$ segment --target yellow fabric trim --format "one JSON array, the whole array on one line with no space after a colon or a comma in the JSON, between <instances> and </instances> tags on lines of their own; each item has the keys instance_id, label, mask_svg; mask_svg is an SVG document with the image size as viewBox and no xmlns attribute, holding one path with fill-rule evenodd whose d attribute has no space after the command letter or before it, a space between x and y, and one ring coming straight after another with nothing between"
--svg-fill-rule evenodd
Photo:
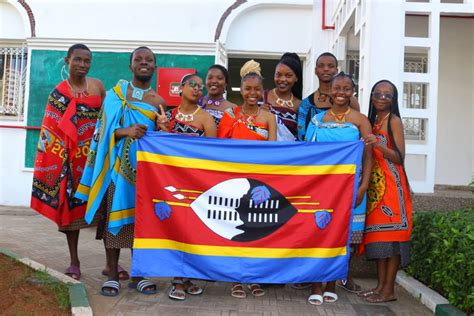
<instances>
[{"instance_id":1,"label":"yellow fabric trim","mask_svg":"<svg viewBox=\"0 0 474 316\"><path fill-rule=\"evenodd\" d=\"M141 114L145 116L152 121L156 120L157 115L155 111L147 110L141 109L143 108L136 107L128 102L123 95L121 90L120 85L116 85L113 89L113 90L117 95L122 102L122 107L126 106L133 110L135 110L141 113Z\"/></svg>"},{"instance_id":2,"label":"yellow fabric trim","mask_svg":"<svg viewBox=\"0 0 474 316\"><path fill-rule=\"evenodd\" d=\"M228 172L237 173L273 174L288 175L314 175L337 174L355 174L356 169L356 165L352 164L340 165L305 166L276 165L239 163L218 161L195 158L187 158L149 153L150 152L137 151L137 161L149 162L178 167Z\"/></svg>"},{"instance_id":3,"label":"yellow fabric trim","mask_svg":"<svg viewBox=\"0 0 474 316\"><path fill-rule=\"evenodd\" d=\"M328 248L264 248L242 247L213 246L207 245L199 245L183 243L166 239L140 238L134 238L134 249L163 249L176 250L192 254L212 256L237 257L258 258L331 258L346 255L346 247Z\"/></svg>"},{"instance_id":4,"label":"yellow fabric trim","mask_svg":"<svg viewBox=\"0 0 474 316\"><path fill-rule=\"evenodd\" d=\"M113 132L111 136L108 151L105 157L104 163L103 167L98 176L96 180L92 185L90 189L89 198L89 202L87 207L87 211L88 211L93 202L97 198L99 191L100 191L103 184L105 175L107 172L109 168L110 162L110 154L115 145L115 132Z\"/></svg>"},{"instance_id":5,"label":"yellow fabric trim","mask_svg":"<svg viewBox=\"0 0 474 316\"><path fill-rule=\"evenodd\" d=\"M87 186L82 184L79 184L79 185L76 191L77 192L86 196L88 196L90 191L90 187Z\"/></svg>"},{"instance_id":6,"label":"yellow fabric trim","mask_svg":"<svg viewBox=\"0 0 474 316\"><path fill-rule=\"evenodd\" d=\"M133 217L135 213L135 208L129 208L131 209L126 209L124 210L111 212L109 216L109 221L113 221L120 220L126 218Z\"/></svg>"}]
</instances>

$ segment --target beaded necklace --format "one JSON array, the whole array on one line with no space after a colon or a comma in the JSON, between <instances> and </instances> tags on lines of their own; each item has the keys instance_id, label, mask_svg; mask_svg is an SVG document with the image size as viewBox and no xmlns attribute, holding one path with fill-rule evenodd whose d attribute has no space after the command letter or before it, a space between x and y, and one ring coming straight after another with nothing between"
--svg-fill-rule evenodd
<instances>
[{"instance_id":1,"label":"beaded necklace","mask_svg":"<svg viewBox=\"0 0 474 316\"><path fill-rule=\"evenodd\" d=\"M151 86L146 89L142 89L134 86L131 80L129 83L133 90L132 93L132 97L136 99L141 101L142 100L145 93L151 90Z\"/></svg>"},{"instance_id":2,"label":"beaded necklace","mask_svg":"<svg viewBox=\"0 0 474 316\"><path fill-rule=\"evenodd\" d=\"M275 88L272 90L275 97L277 98L275 102L278 105L283 107L284 106L291 108L295 107L294 106L293 101L294 97L292 93L291 96L290 100L285 100L279 97L276 92L276 88Z\"/></svg>"},{"instance_id":3,"label":"beaded necklace","mask_svg":"<svg viewBox=\"0 0 474 316\"><path fill-rule=\"evenodd\" d=\"M198 105L194 112L189 114L182 113L180 109L181 109L181 105L178 106L176 117L175 115L176 120L178 120L184 122L189 122L194 121L194 115L195 115L199 112L201 108Z\"/></svg>"},{"instance_id":4,"label":"beaded necklace","mask_svg":"<svg viewBox=\"0 0 474 316\"><path fill-rule=\"evenodd\" d=\"M85 88L81 91L76 91L76 90L69 81L69 78L66 80L68 85L72 92L74 97L79 98L83 98L89 96L88 89L88 81L86 77L86 83Z\"/></svg>"},{"instance_id":5,"label":"beaded necklace","mask_svg":"<svg viewBox=\"0 0 474 316\"><path fill-rule=\"evenodd\" d=\"M260 111L260 109L258 106L257 111L255 114L249 114L245 112L244 107L243 105L241 108L241 113L246 122L250 124L253 124L258 119L256 119Z\"/></svg>"},{"instance_id":6,"label":"beaded necklace","mask_svg":"<svg viewBox=\"0 0 474 316\"><path fill-rule=\"evenodd\" d=\"M218 100L214 100L207 96L205 98L204 96L202 103L202 107L205 108L208 106L213 106L218 107L221 105L222 105L225 100L225 98L224 97Z\"/></svg>"},{"instance_id":7,"label":"beaded necklace","mask_svg":"<svg viewBox=\"0 0 474 316\"><path fill-rule=\"evenodd\" d=\"M389 112L388 114L383 117L380 121L381 122L377 122L378 115L373 125L373 130L376 131L380 130L381 126L382 128L383 123L388 117L391 113Z\"/></svg>"},{"instance_id":8,"label":"beaded necklace","mask_svg":"<svg viewBox=\"0 0 474 316\"><path fill-rule=\"evenodd\" d=\"M327 99L330 98L330 95L325 93L321 92L319 88L318 87L317 94L318 92L317 100L320 102L326 102Z\"/></svg>"},{"instance_id":9,"label":"beaded necklace","mask_svg":"<svg viewBox=\"0 0 474 316\"><path fill-rule=\"evenodd\" d=\"M338 114L334 113L332 109L330 110L329 110L331 114L334 118L336 123L342 123L346 122L346 116L350 113L351 109L352 108L348 108L348 110L341 114Z\"/></svg>"}]
</instances>

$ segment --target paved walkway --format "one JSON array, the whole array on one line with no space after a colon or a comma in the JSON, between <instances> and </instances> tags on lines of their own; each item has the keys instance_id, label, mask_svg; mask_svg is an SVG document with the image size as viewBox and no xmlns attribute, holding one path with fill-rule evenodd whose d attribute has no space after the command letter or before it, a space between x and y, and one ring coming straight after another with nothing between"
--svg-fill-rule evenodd
<instances>
[{"instance_id":1,"label":"paved walkway","mask_svg":"<svg viewBox=\"0 0 474 316\"><path fill-rule=\"evenodd\" d=\"M334 304L324 304L318 307L310 305L306 300L309 294L308 290L296 291L287 286L269 288L265 296L258 298L249 296L245 299L237 299L230 296L230 285L226 283L198 282L206 289L202 296L189 297L184 301L172 301L166 295L170 287L169 279L154 279L157 283L159 291L157 295L142 295L126 287L128 281L122 282L122 293L115 298L104 297L99 294L99 288L105 278L100 274L105 262L105 256L102 242L95 240L95 228L81 230L79 249L81 263L82 281L86 286L91 304L95 315L250 315L263 315L267 316L284 315L432 315L430 311L401 288L397 286L396 290L398 301L385 304L369 304L355 295L339 290L339 301ZM9 249L15 253L32 259L56 270L62 271L70 264L65 236L57 231L55 224L30 210L24 208L0 207L0 247ZM121 265L130 268L130 251L122 252ZM364 289L375 285L375 279L357 279Z\"/></svg>"}]
</instances>

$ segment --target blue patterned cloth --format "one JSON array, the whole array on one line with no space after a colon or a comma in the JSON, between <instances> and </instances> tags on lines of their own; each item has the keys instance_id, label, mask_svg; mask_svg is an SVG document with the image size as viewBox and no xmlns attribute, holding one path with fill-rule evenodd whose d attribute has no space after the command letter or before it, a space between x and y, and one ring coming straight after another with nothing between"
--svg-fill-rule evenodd
<instances>
[{"instance_id":1,"label":"blue patterned cloth","mask_svg":"<svg viewBox=\"0 0 474 316\"><path fill-rule=\"evenodd\" d=\"M305 134L305 140L312 142L331 142L352 141L356 141L360 139L360 133L358 128L354 124L347 122L342 123L330 122L323 122L323 118L326 112L322 112L312 117ZM354 209L352 217L351 226L352 234L359 232L362 233L365 227L365 219L367 199L366 194L365 194L362 202Z\"/></svg>"},{"instance_id":2,"label":"blue patterned cloth","mask_svg":"<svg viewBox=\"0 0 474 316\"><path fill-rule=\"evenodd\" d=\"M118 234L123 225L134 223L135 203L136 149L135 138L125 137L115 141L115 133L117 129L130 126L134 124L142 124L147 125L149 131L155 130L156 109L151 105L141 102L130 102L125 99L128 83L122 83L107 92L101 115L97 123L88 158L80 184L76 194L77 198L88 201L85 219L89 224L93 219L111 182L115 185L115 192L109 218L108 230L114 235Z\"/></svg>"},{"instance_id":3,"label":"blue patterned cloth","mask_svg":"<svg viewBox=\"0 0 474 316\"><path fill-rule=\"evenodd\" d=\"M314 103L314 93L313 93L304 99L300 105L298 112L297 121L297 136L299 141L304 141L305 139L306 130L313 116L320 113L325 112L328 108L318 108Z\"/></svg>"}]
</instances>

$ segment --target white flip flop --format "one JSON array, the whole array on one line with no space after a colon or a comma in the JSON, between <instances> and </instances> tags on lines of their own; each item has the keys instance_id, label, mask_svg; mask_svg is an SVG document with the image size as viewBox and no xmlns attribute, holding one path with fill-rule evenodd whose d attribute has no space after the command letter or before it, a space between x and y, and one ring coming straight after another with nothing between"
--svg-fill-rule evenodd
<instances>
[{"instance_id":1,"label":"white flip flop","mask_svg":"<svg viewBox=\"0 0 474 316\"><path fill-rule=\"evenodd\" d=\"M338 299L338 295L335 293L329 291L325 291L323 294L324 302L331 303L335 303Z\"/></svg>"},{"instance_id":2,"label":"white flip flop","mask_svg":"<svg viewBox=\"0 0 474 316\"><path fill-rule=\"evenodd\" d=\"M310 304L319 306L322 305L324 300L322 295L317 294L313 294L309 296L308 301Z\"/></svg>"}]
</instances>

